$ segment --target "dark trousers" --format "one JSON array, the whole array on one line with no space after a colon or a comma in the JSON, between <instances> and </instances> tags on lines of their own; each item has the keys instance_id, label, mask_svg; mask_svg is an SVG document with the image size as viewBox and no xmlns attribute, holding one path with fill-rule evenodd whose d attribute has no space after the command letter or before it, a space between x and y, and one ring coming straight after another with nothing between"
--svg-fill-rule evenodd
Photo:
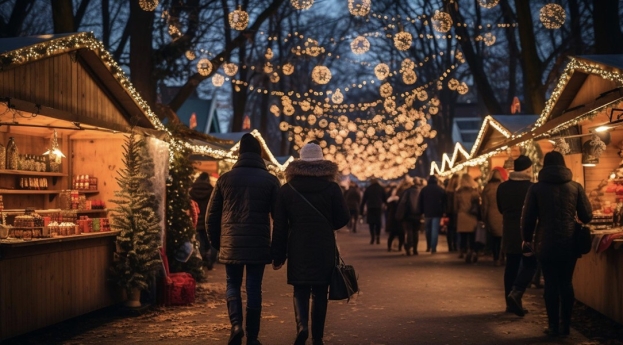
<instances>
[{"instance_id":1,"label":"dark trousers","mask_svg":"<svg viewBox=\"0 0 623 345\"><path fill-rule=\"evenodd\" d=\"M356 233L357 231L357 225L359 214L357 209L350 209L350 216L349 220L348 227L353 233Z\"/></svg>"},{"instance_id":2,"label":"dark trousers","mask_svg":"<svg viewBox=\"0 0 623 345\"><path fill-rule=\"evenodd\" d=\"M382 223L369 223L369 229L371 237L371 242L369 243L373 243L375 240L376 238L377 244L380 240L381 224Z\"/></svg>"},{"instance_id":3,"label":"dark trousers","mask_svg":"<svg viewBox=\"0 0 623 345\"><path fill-rule=\"evenodd\" d=\"M317 340L322 340L324 333L324 328L327 310L328 299L327 298L328 285L294 285L295 308L297 307L295 303L300 303L299 312L307 313L309 311L309 307L310 294L311 296L311 301L312 339ZM299 315L298 318L305 322L305 326L307 326L308 315Z\"/></svg>"},{"instance_id":4,"label":"dark trousers","mask_svg":"<svg viewBox=\"0 0 623 345\"><path fill-rule=\"evenodd\" d=\"M388 239L388 250L391 250L394 239L398 238L399 251L401 251L404 244L405 236L404 232L401 226L395 226L400 228L400 230L396 230L396 229L391 230Z\"/></svg>"},{"instance_id":5,"label":"dark trousers","mask_svg":"<svg viewBox=\"0 0 623 345\"><path fill-rule=\"evenodd\" d=\"M558 330L560 322L562 325L562 331L567 333L570 325L572 309L575 301L573 285L572 284L572 278L577 259L573 259L568 261L541 261L542 273L545 281L544 288L544 296L550 329Z\"/></svg>"},{"instance_id":6,"label":"dark trousers","mask_svg":"<svg viewBox=\"0 0 623 345\"><path fill-rule=\"evenodd\" d=\"M504 283L505 293L504 298L509 295L513 287L516 278L518 274L521 263L521 259L523 255L520 253L506 253L506 264L504 274Z\"/></svg>"},{"instance_id":7,"label":"dark trousers","mask_svg":"<svg viewBox=\"0 0 623 345\"><path fill-rule=\"evenodd\" d=\"M236 300L241 300L241 288L243 277L243 273L246 266L246 281L247 303L247 307L257 309L261 308L262 300L262 294L261 290L265 264L251 264L247 265L239 264L228 264L225 266L226 276L226 295L227 301Z\"/></svg>"},{"instance_id":8,"label":"dark trousers","mask_svg":"<svg viewBox=\"0 0 623 345\"><path fill-rule=\"evenodd\" d=\"M498 261L500 258L501 243L502 237L500 236L491 236L491 248L493 255L493 257L494 261Z\"/></svg>"},{"instance_id":9,"label":"dark trousers","mask_svg":"<svg viewBox=\"0 0 623 345\"><path fill-rule=\"evenodd\" d=\"M447 235L446 233L448 248L449 252L454 252L458 250L457 243L456 218L455 220L454 218L456 217L452 216L451 215L450 220L447 229Z\"/></svg>"},{"instance_id":10,"label":"dark trousers","mask_svg":"<svg viewBox=\"0 0 623 345\"><path fill-rule=\"evenodd\" d=\"M411 220L409 221L403 221L402 224L405 236L405 240L404 247L407 254L410 255L411 253L411 249L413 249L413 254L417 254L418 243L419 241L419 236L418 232L420 227L420 220L415 221Z\"/></svg>"},{"instance_id":11,"label":"dark trousers","mask_svg":"<svg viewBox=\"0 0 623 345\"><path fill-rule=\"evenodd\" d=\"M524 292L531 282L537 268L537 260L535 255L530 256L526 256L522 255L521 261L517 275L513 284L513 289L519 291Z\"/></svg>"},{"instance_id":12,"label":"dark trousers","mask_svg":"<svg viewBox=\"0 0 623 345\"><path fill-rule=\"evenodd\" d=\"M475 251L475 232L471 232L467 233L461 232L460 234L459 232L460 240L460 244L461 250L462 252L466 252L468 248L472 251Z\"/></svg>"}]
</instances>

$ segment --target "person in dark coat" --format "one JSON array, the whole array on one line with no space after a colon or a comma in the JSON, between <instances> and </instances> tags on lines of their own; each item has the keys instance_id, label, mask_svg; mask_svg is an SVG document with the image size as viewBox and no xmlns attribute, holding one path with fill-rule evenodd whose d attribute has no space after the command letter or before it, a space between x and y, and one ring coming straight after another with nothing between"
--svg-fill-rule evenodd
<instances>
[{"instance_id":1,"label":"person in dark coat","mask_svg":"<svg viewBox=\"0 0 623 345\"><path fill-rule=\"evenodd\" d=\"M405 177L405 185L406 189L401 193L396 210L395 217L401 224L405 235L405 239L404 248L407 256L419 254L417 249L419 240L418 233L421 226L421 214L418 209L418 204L419 194L422 187L417 179L414 181L409 177Z\"/></svg>"},{"instance_id":2,"label":"person in dark coat","mask_svg":"<svg viewBox=\"0 0 623 345\"><path fill-rule=\"evenodd\" d=\"M351 181L349 185L349 189L345 192L344 197L350 213L350 219L348 224L348 228L354 233L358 232L357 231L357 225L359 214L359 209L361 202L361 193L359 188L356 183Z\"/></svg>"},{"instance_id":3,"label":"person in dark coat","mask_svg":"<svg viewBox=\"0 0 623 345\"><path fill-rule=\"evenodd\" d=\"M449 219L447 232L446 237L447 235L448 252L458 252L457 238L458 239L456 220L457 222L457 215L454 209L454 195L459 183L459 174L455 173L451 177L448 181L445 191L446 191L446 214Z\"/></svg>"},{"instance_id":4,"label":"person in dark coat","mask_svg":"<svg viewBox=\"0 0 623 345\"><path fill-rule=\"evenodd\" d=\"M206 223L209 239L213 247L220 251L219 260L225 265L227 288L226 293L229 316L232 327L229 344L241 344L244 333L242 326L243 321L241 291L243 272L246 267L246 281L247 297L246 322L247 344L260 344L257 338L259 334L262 302L261 289L265 265L272 262L270 247L271 236L270 215L274 215L274 208L280 186L278 179L269 173L261 156L261 148L259 142L248 132L241 138L238 161L231 170L220 177L217 182L208 205Z\"/></svg>"},{"instance_id":5,"label":"person in dark coat","mask_svg":"<svg viewBox=\"0 0 623 345\"><path fill-rule=\"evenodd\" d=\"M375 240L377 244L380 244L380 237L382 222L382 208L387 199L385 191L376 178L372 178L370 181L370 185L365 189L360 207L362 215L365 207L367 211L367 222L369 225L369 229L371 237L370 244L374 244Z\"/></svg>"},{"instance_id":6,"label":"person in dark coat","mask_svg":"<svg viewBox=\"0 0 623 345\"><path fill-rule=\"evenodd\" d=\"M389 234L387 244L388 248L388 252L391 252L394 239L398 238L398 251L402 251L404 243L404 231L401 222L396 219L396 215L397 207L399 200L399 196L403 190L402 185L400 186L395 186L392 190L386 202L387 206L386 229Z\"/></svg>"},{"instance_id":7,"label":"person in dark coat","mask_svg":"<svg viewBox=\"0 0 623 345\"><path fill-rule=\"evenodd\" d=\"M428 179L428 184L422 188L419 194L418 203L418 213L423 214L425 218L425 231L427 243L427 252L436 253L440 226L441 217L445 214L446 206L446 194L444 189L438 184L438 180L436 176L430 175Z\"/></svg>"},{"instance_id":8,"label":"person in dark coat","mask_svg":"<svg viewBox=\"0 0 623 345\"><path fill-rule=\"evenodd\" d=\"M521 155L514 160L514 169L509 176L509 180L499 184L496 193L496 202L498 211L502 214L502 242L501 249L506 255L507 260L504 275L504 281L506 308L506 312L511 312L523 317L525 313L521 299L534 273L537 263L535 256L528 252L526 256L522 254L521 215L528 189L532 186L532 161L527 156Z\"/></svg>"},{"instance_id":9,"label":"person in dark coat","mask_svg":"<svg viewBox=\"0 0 623 345\"><path fill-rule=\"evenodd\" d=\"M287 183L279 190L275 212L272 246L273 268L279 270L287 259L288 264L287 271L287 283L294 286L294 307L297 329L295 344L304 344L309 335L308 325L311 294L311 323L313 344L323 344L324 327L327 309L327 299L328 287L336 261L336 244L334 231L338 230L347 224L350 217L349 211L337 181L338 169L336 164L323 158L321 146L309 142L300 150L300 159L289 164L285 171Z\"/></svg>"},{"instance_id":10,"label":"person in dark coat","mask_svg":"<svg viewBox=\"0 0 623 345\"><path fill-rule=\"evenodd\" d=\"M199 243L200 251L203 261L204 266L211 270L216 260L216 250L210 246L206 229L205 217L209 200L214 189L209 180L209 175L203 171L197 178L191 186L189 194L192 200L194 200L197 204L199 209L197 226L196 227L196 233Z\"/></svg>"},{"instance_id":11,"label":"person in dark coat","mask_svg":"<svg viewBox=\"0 0 623 345\"><path fill-rule=\"evenodd\" d=\"M546 332L549 336L569 335L572 309L575 300L572 279L575 266L578 257L573 248L573 236L575 229L576 217L583 223L589 223L592 218L592 208L583 188L580 184L572 180L572 173L565 165L564 157L559 152L553 151L545 154L543 168L539 173L538 182L529 189L525 201L522 216L523 245L529 247L531 245L541 265L545 283L544 288L544 296L549 326Z\"/></svg>"}]
</instances>

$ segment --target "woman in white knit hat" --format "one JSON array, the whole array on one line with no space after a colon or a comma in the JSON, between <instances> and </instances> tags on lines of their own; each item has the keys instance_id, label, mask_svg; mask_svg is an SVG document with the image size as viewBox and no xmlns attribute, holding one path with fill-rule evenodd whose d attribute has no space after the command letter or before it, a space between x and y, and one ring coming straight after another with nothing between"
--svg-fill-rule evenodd
<instances>
[{"instance_id":1,"label":"woman in white knit hat","mask_svg":"<svg viewBox=\"0 0 623 345\"><path fill-rule=\"evenodd\" d=\"M274 214L273 237L272 243L273 269L280 269L288 259L287 283L294 286L294 307L297 326L297 335L294 344L304 344L309 335L308 326L310 307L309 299L311 294L311 332L314 345L323 344L324 326L327 308L327 298L328 286L335 263L336 247L334 231L340 229L348 223L350 215L340 187L337 182L338 168L336 164L323 158L322 147L312 142L305 145L300 151L300 159L289 164L285 172L287 182L279 191Z\"/></svg>"}]
</instances>

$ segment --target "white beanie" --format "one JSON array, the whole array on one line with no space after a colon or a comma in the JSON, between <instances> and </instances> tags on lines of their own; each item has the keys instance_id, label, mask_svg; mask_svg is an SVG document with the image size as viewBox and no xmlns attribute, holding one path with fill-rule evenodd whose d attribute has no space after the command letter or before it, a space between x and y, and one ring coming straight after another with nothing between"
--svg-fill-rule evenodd
<instances>
[{"instance_id":1,"label":"white beanie","mask_svg":"<svg viewBox=\"0 0 623 345\"><path fill-rule=\"evenodd\" d=\"M322 160L324 159L322 149L319 145L312 143L308 143L301 148L300 153L300 159L304 161L317 161Z\"/></svg>"}]
</instances>

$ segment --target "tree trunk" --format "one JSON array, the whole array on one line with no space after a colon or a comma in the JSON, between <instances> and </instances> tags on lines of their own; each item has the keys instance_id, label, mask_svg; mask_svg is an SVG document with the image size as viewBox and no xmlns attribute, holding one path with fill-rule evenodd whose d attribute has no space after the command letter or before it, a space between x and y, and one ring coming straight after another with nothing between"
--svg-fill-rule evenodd
<instances>
[{"instance_id":1,"label":"tree trunk","mask_svg":"<svg viewBox=\"0 0 623 345\"><path fill-rule=\"evenodd\" d=\"M623 53L623 35L620 28L619 7L619 0L593 0L593 20L595 40L595 54L619 54Z\"/></svg>"},{"instance_id":2,"label":"tree trunk","mask_svg":"<svg viewBox=\"0 0 623 345\"><path fill-rule=\"evenodd\" d=\"M102 41L106 49L110 51L111 24L110 21L110 7L109 0L101 0L102 26Z\"/></svg>"},{"instance_id":3,"label":"tree trunk","mask_svg":"<svg viewBox=\"0 0 623 345\"><path fill-rule=\"evenodd\" d=\"M533 23L531 15L530 2L523 0L515 0L519 30L520 43L522 48L521 57L524 87L524 95L528 98L525 102L526 108L526 112L530 114L540 114L544 108L545 102L545 88L541 82L542 74L542 63L539 58L536 46L536 41L533 29Z\"/></svg>"},{"instance_id":4,"label":"tree trunk","mask_svg":"<svg viewBox=\"0 0 623 345\"><path fill-rule=\"evenodd\" d=\"M231 120L231 132L238 132L242 131L247 101L247 88L243 85L234 85L234 90L232 94L232 100L233 112ZM239 48L238 55L239 55L238 60L240 63L238 72L239 74L239 80L244 81L248 81L249 70L242 67L246 58L247 49L244 45ZM238 86L239 91L235 90Z\"/></svg>"},{"instance_id":5,"label":"tree trunk","mask_svg":"<svg viewBox=\"0 0 623 345\"><path fill-rule=\"evenodd\" d=\"M153 30L154 12L141 10L138 1L132 1L130 4L130 29L131 34L130 43L130 61L131 81L145 101L153 108L155 104L156 96L156 84L153 78L153 72L154 68L153 61L153 49L152 45L153 39Z\"/></svg>"},{"instance_id":6,"label":"tree trunk","mask_svg":"<svg viewBox=\"0 0 623 345\"><path fill-rule=\"evenodd\" d=\"M20 1L16 1L9 18L7 24L0 18L0 37L14 37L19 36L22 32L22 27L25 19L30 12L34 3L34 0L24 0Z\"/></svg>"},{"instance_id":7,"label":"tree trunk","mask_svg":"<svg viewBox=\"0 0 623 345\"><path fill-rule=\"evenodd\" d=\"M52 0L51 2L54 31L56 33L65 33L74 32L74 20L73 7L72 0Z\"/></svg>"},{"instance_id":8,"label":"tree trunk","mask_svg":"<svg viewBox=\"0 0 623 345\"><path fill-rule=\"evenodd\" d=\"M581 17L578 4L578 0L569 0L568 6L569 6L570 21L571 29L571 50L574 54L578 55L582 54L582 51L584 44L582 40L582 30L580 22Z\"/></svg>"},{"instance_id":9,"label":"tree trunk","mask_svg":"<svg viewBox=\"0 0 623 345\"><path fill-rule=\"evenodd\" d=\"M512 103L515 96L517 96L517 65L519 61L520 53L515 33L515 27L509 27L504 29L505 34L508 40L509 50L508 69L509 67L509 79L508 92L506 96L506 103L505 105L508 109ZM507 0L503 0L499 3L502 8L504 20L508 23L516 22L516 17L510 5Z\"/></svg>"}]
</instances>

